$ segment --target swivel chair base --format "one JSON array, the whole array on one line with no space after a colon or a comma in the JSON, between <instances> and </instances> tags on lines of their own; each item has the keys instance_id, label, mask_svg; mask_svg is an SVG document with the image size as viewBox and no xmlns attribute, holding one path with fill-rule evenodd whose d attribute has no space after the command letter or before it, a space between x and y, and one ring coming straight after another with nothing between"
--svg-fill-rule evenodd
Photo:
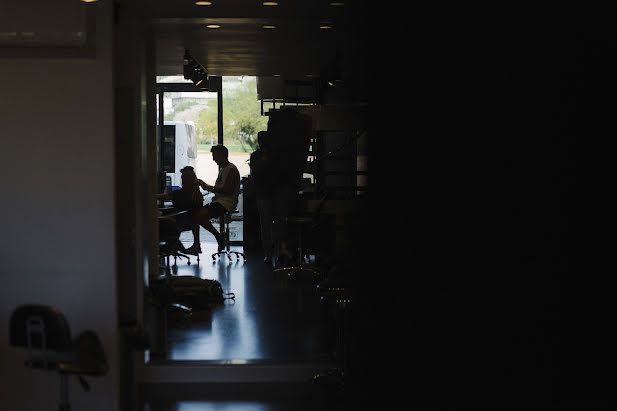
<instances>
[{"instance_id":1,"label":"swivel chair base","mask_svg":"<svg viewBox=\"0 0 617 411\"><path fill-rule=\"evenodd\" d=\"M190 257L188 256L196 256L197 258L197 265L199 265L200 260L199 253L197 252L189 252L185 250L185 251L182 252L181 256L187 258L187 265L191 265Z\"/></svg>"},{"instance_id":2,"label":"swivel chair base","mask_svg":"<svg viewBox=\"0 0 617 411\"><path fill-rule=\"evenodd\" d=\"M304 255L302 251L302 224L309 223L313 221L311 217L288 217L286 222L293 222L298 223L298 264L295 266L278 268L273 270L273 276L276 277L276 274L280 272L287 272L288 278L292 278L296 274L303 271L312 273L316 278L320 275L319 271L309 267L304 266L303 262L304 258Z\"/></svg>"},{"instance_id":3,"label":"swivel chair base","mask_svg":"<svg viewBox=\"0 0 617 411\"><path fill-rule=\"evenodd\" d=\"M165 265L159 264L159 268L166 271L168 273L177 272L177 259L187 258L187 265L191 265L190 256L179 252L172 254L168 254L161 257L165 260ZM175 258L172 266L170 262L170 257ZM199 265L199 257L197 254L197 265Z\"/></svg>"},{"instance_id":4,"label":"swivel chair base","mask_svg":"<svg viewBox=\"0 0 617 411\"><path fill-rule=\"evenodd\" d=\"M159 243L159 268L169 273L176 272L177 270L177 260L184 258L187 260L187 265L191 265L191 261L190 256L193 255L197 257L197 265L199 265L200 258L198 253L187 252L183 250L179 246L175 245L170 246L170 245L163 242ZM170 261L170 257L174 257L173 266ZM177 243L181 246L181 243Z\"/></svg>"},{"instance_id":5,"label":"swivel chair base","mask_svg":"<svg viewBox=\"0 0 617 411\"><path fill-rule=\"evenodd\" d=\"M228 211L220 218L224 218L225 228L222 234L224 239L225 245L224 249L216 252L212 254L212 259L214 263L218 255L219 259L221 255L226 254L227 258L230 265L232 261L231 255L234 253L238 262L241 256L246 262L246 257L244 253L230 250L229 233L229 224L231 220L231 215Z\"/></svg>"},{"instance_id":6,"label":"swivel chair base","mask_svg":"<svg viewBox=\"0 0 617 411\"><path fill-rule=\"evenodd\" d=\"M215 260L216 262L216 257L219 256L219 257L224 254L228 256L227 257L229 261L230 264L232 260L231 258L231 254L235 254L238 262L241 256L246 262L246 258L243 252L231 251L228 249L229 245L228 247L227 245L227 249L212 254L213 263Z\"/></svg>"},{"instance_id":7,"label":"swivel chair base","mask_svg":"<svg viewBox=\"0 0 617 411\"><path fill-rule=\"evenodd\" d=\"M283 272L287 272L288 279L289 278L291 278L296 274L303 271L312 273L316 278L320 275L319 271L316 270L309 267L303 266L294 266L292 267L286 267L275 269L274 268L273 273Z\"/></svg>"}]
</instances>

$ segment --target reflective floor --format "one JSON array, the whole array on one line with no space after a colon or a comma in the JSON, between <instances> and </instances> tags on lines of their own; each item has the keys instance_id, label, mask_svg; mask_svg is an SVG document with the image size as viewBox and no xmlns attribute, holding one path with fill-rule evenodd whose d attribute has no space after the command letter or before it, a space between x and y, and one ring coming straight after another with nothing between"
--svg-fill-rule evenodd
<instances>
[{"instance_id":1,"label":"reflective floor","mask_svg":"<svg viewBox=\"0 0 617 411\"><path fill-rule=\"evenodd\" d=\"M287 410L296 411L339 410L358 409L347 405L348 404L341 392L328 387L320 387L309 390L304 387L290 384L286 385L261 385L234 387L233 391L224 389L216 386L201 385L152 386L147 388L143 394L148 398L140 410L149 411L198 411L210 410L249 411L280 411Z\"/></svg>"},{"instance_id":2,"label":"reflective floor","mask_svg":"<svg viewBox=\"0 0 617 411\"><path fill-rule=\"evenodd\" d=\"M330 356L329 337L326 332L324 307L320 305L316 290L316 281L309 275L300 275L293 281L289 281L284 274L274 276L271 264L266 264L258 251L246 252L246 261L233 255L230 262L226 255L214 261L210 255L216 251L216 242L202 230L202 252L199 263L193 257L189 266L185 260L177 260L177 275L191 275L220 281L224 291L235 293L235 300L226 300L223 305L215 307L210 311L194 311L188 323L180 314L176 318L171 314L169 321L168 352L164 359L171 360L307 360ZM186 246L190 245L192 239L185 234L180 238ZM242 246L231 246L232 251L243 251Z\"/></svg>"},{"instance_id":3,"label":"reflective floor","mask_svg":"<svg viewBox=\"0 0 617 411\"><path fill-rule=\"evenodd\" d=\"M259 251L246 251L246 260L232 256L231 262L226 255L213 261L211 254L216 251L216 241L202 229L200 262L193 256L190 265L184 260L177 259L174 275L189 275L219 280L225 292L233 292L236 298L210 310L194 311L188 319L180 312L170 312L168 316L167 354L151 356L149 366L157 366L165 373L180 375L179 380L187 379L185 371L198 375L197 379L218 378L212 367L252 364L251 372L257 380L277 379L276 372L283 376L279 380L267 383L239 383L232 380L246 378L246 373L240 369L236 375L231 367L228 384L206 381L192 383L168 381L161 383L142 383L140 387L140 409L151 411L184 410L278 410L346 409L338 376L323 378L318 385L310 376L340 366L342 354L337 350L339 335L317 293L317 280L309 273L301 273L292 280L282 273L275 275L271 264L265 264ZM180 240L188 247L192 242L191 233L183 233ZM241 246L231 246L232 251L245 251ZM291 368L281 371L280 365Z\"/></svg>"}]
</instances>

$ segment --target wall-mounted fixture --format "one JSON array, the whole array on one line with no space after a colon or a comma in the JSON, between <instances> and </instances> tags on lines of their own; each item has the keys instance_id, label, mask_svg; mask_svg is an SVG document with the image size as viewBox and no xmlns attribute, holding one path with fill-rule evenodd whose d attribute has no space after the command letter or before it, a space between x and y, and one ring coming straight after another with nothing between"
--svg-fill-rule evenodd
<instances>
[{"instance_id":1,"label":"wall-mounted fixture","mask_svg":"<svg viewBox=\"0 0 617 411\"><path fill-rule=\"evenodd\" d=\"M189 79L197 86L206 87L208 78L208 74L206 69L193 58L190 54L189 50L186 50L183 59L183 74L185 79Z\"/></svg>"}]
</instances>

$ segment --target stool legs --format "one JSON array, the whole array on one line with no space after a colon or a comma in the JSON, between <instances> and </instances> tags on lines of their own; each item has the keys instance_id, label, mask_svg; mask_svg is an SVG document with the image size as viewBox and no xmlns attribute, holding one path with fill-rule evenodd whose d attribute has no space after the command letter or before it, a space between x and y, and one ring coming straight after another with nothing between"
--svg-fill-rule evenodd
<instances>
[{"instance_id":1,"label":"stool legs","mask_svg":"<svg viewBox=\"0 0 617 411\"><path fill-rule=\"evenodd\" d=\"M289 278L293 277L297 273L302 271L311 273L315 276L318 276L320 273L316 270L312 268L304 266L304 256L302 250L302 222L299 222L298 229L298 251L297 249L298 257L298 266L278 268L273 270L274 275L279 272L286 272Z\"/></svg>"},{"instance_id":2,"label":"stool legs","mask_svg":"<svg viewBox=\"0 0 617 411\"><path fill-rule=\"evenodd\" d=\"M241 255L245 262L246 258L244 253L230 250L229 233L229 224L231 220L231 216L228 212L223 216L225 222L223 235L225 243L225 248L212 254L212 258L214 263L216 261L216 257L225 254L228 259L230 265L231 263L231 254L235 254L238 261Z\"/></svg>"}]
</instances>

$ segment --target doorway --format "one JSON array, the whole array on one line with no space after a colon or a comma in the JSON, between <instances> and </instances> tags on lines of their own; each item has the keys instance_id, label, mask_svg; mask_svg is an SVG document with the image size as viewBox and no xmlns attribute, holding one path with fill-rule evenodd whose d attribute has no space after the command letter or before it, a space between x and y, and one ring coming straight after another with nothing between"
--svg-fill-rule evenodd
<instances>
[{"instance_id":1,"label":"doorway","mask_svg":"<svg viewBox=\"0 0 617 411\"><path fill-rule=\"evenodd\" d=\"M240 194L236 211L229 226L229 239L231 245L244 245L244 201L242 180L250 174L249 158L251 152L257 148L257 132L267 129L267 118L261 114L261 106L256 94L256 77L242 76L223 77L221 83L223 106L218 100L220 94L216 91L197 91L190 80L186 80L181 76L157 76L157 125L162 115L164 122L164 134L173 125L180 127L186 126L190 133L194 133L195 145L195 159L192 163L188 157L186 164L175 164L178 169L185 165L192 165L195 169L197 176L208 184L214 184L218 174L218 167L212 159L210 150L213 145L223 144L229 149L229 160L238 168L241 178ZM164 182L162 174L159 178L159 189L163 191L178 186L169 176ZM165 173L163 146L166 134L160 140L158 169ZM200 238L208 242L216 242L212 236L201 227ZM192 233L184 232L179 239L185 244L192 244ZM213 194L204 192L204 205L211 201ZM218 113L222 105L224 113Z\"/></svg>"},{"instance_id":2,"label":"doorway","mask_svg":"<svg viewBox=\"0 0 617 411\"><path fill-rule=\"evenodd\" d=\"M169 313L166 350L154 359L156 364L166 361L178 362L208 361L218 363L292 362L322 359L331 355L332 334L327 333L318 299L314 298L315 290L312 278L302 278L290 284L283 275L273 276L272 266L264 264L261 250L246 244L244 236L244 211L256 207L248 200L245 205L242 185L236 212L230 224L230 243L232 251L243 251L247 256L246 260L223 260L210 261L210 254L216 250L216 239L202 227L200 234L202 254L199 264L178 260L174 275L214 279L220 282L225 292L229 291L235 294L235 301L205 312L193 312L190 323L186 321L181 312L177 317ZM229 149L229 160L238 167L242 181L250 174L249 157L257 147L257 132L267 130L268 116L264 115L261 101L257 99L256 79L249 77L222 78L222 90L224 105L221 128L220 104L218 92L200 92L180 77L157 77L157 125L163 120L163 130L170 126L187 127L194 136L196 155L194 166L197 176L209 184L213 184L218 174L218 167L212 159L210 147L221 142ZM188 231L181 234L180 240L186 247L193 243L192 233ZM205 194L204 203L211 201L211 194ZM159 147L160 166L165 163ZM158 140L165 144L166 133ZM273 370L264 368L264 377ZM170 188L175 183L167 181Z\"/></svg>"}]
</instances>

